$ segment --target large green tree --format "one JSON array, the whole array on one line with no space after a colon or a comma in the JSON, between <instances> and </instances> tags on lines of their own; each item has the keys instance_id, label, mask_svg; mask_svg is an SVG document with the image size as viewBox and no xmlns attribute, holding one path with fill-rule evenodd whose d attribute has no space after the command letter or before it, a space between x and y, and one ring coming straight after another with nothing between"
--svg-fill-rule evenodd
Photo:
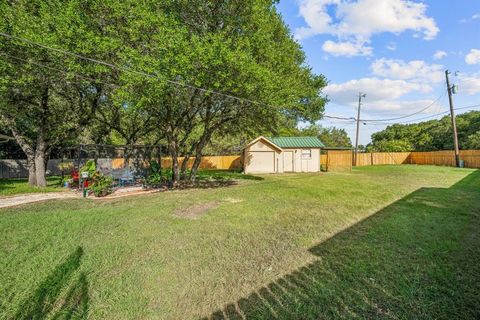
<instances>
[{"instance_id":1,"label":"large green tree","mask_svg":"<svg viewBox=\"0 0 480 320\"><path fill-rule=\"evenodd\" d=\"M135 65L137 69L154 76L141 76L132 73L122 75L124 100L146 113L154 115L156 128L164 138L173 161L174 181L186 176L187 160L193 156L195 160L189 178L193 179L205 149L214 135L226 135L241 131L277 130L285 119L313 121L321 117L325 101L320 94L325 82L324 77L314 75L305 64L305 57L299 46L294 40L276 10L274 1L258 0L241 1L157 1L133 2L128 6L121 6L111 14L123 17L126 13L133 21L142 22L123 26L116 22L120 18L112 17L106 20L112 22L116 28L110 28L125 45L120 51L131 65ZM178 157L184 157L182 164Z\"/></svg>"},{"instance_id":2,"label":"large green tree","mask_svg":"<svg viewBox=\"0 0 480 320\"><path fill-rule=\"evenodd\" d=\"M79 53L86 53L95 57L102 57L101 53L104 46L99 38L92 34L87 16L79 13L86 11L86 3L82 1L34 1L20 0L18 1L5 1L0 4L0 31L14 37L0 37L0 120L12 135L27 157L29 172L29 183L33 185L46 186L45 165L51 150L69 140L76 138L89 123L99 105L105 100L103 74L107 71L105 67L89 63L47 48L23 41L22 38L54 48L60 48Z\"/></svg>"},{"instance_id":3,"label":"large green tree","mask_svg":"<svg viewBox=\"0 0 480 320\"><path fill-rule=\"evenodd\" d=\"M2 59L1 94L3 98L0 112L4 121L26 154L40 184L44 184L44 170L40 163L45 161L49 148L76 135L90 125L87 131L97 142L112 132L126 143L164 141L173 160L174 182L182 178L193 179L206 147L214 136L263 131L276 132L285 122L314 121L321 117L325 102L320 90L327 84L323 76L314 74L305 63L305 56L276 10L276 1L266 0L227 1L173 0L160 1L70 0L21 0L1 3L2 20L0 28L3 32L107 62L117 67L109 67L70 55L19 43L10 39L2 39L2 50L15 57L21 51L22 61ZM187 160L195 156L193 168L187 178ZM65 72L34 66L38 62L61 69Z\"/></svg>"},{"instance_id":4,"label":"large green tree","mask_svg":"<svg viewBox=\"0 0 480 320\"><path fill-rule=\"evenodd\" d=\"M347 133L344 129L333 127L323 127L317 124L314 124L299 130L299 134L305 136L315 136L319 138L327 147L352 147L351 141Z\"/></svg>"}]
</instances>

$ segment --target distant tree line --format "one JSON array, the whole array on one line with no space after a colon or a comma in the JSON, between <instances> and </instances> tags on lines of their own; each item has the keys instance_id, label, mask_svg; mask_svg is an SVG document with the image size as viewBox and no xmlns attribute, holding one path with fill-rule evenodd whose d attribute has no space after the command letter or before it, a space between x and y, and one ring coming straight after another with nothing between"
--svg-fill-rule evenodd
<instances>
[{"instance_id":1,"label":"distant tree line","mask_svg":"<svg viewBox=\"0 0 480 320\"><path fill-rule=\"evenodd\" d=\"M325 78L312 72L305 62L305 55L275 8L276 0L242 0L226 1L184 0L118 0L19 0L0 2L0 32L8 34L13 38L0 37L0 128L14 138L28 162L30 185L46 186L45 163L51 155L62 147L80 143L149 144L163 144L173 161L173 181L194 180L202 157L213 143L227 137L246 139L262 133L277 133L286 127L295 127L298 122L312 123L321 118L326 100L321 92L326 84ZM117 66L113 67L85 60L58 50L65 50ZM187 171L187 160L195 157L192 169ZM42 43L44 48L31 42Z\"/></svg>"},{"instance_id":2,"label":"distant tree line","mask_svg":"<svg viewBox=\"0 0 480 320\"><path fill-rule=\"evenodd\" d=\"M392 152L415 151L424 151L453 150L453 135L450 116L446 116L438 120L433 120L412 124L394 124L381 131L372 134L372 142L367 147L367 151ZM480 149L480 111L473 111L465 113L456 116L458 136L460 149Z\"/></svg>"},{"instance_id":3,"label":"distant tree line","mask_svg":"<svg viewBox=\"0 0 480 320\"><path fill-rule=\"evenodd\" d=\"M226 135L215 135L212 139L210 143L205 149L205 154L212 155L232 155L239 154L249 141L261 134L266 135L273 134L283 136L312 136L317 137L328 147L352 147L351 141L347 133L344 129L333 127L326 127L316 124L312 124L302 128L298 127L297 123L293 122L285 122L283 126L279 128L276 132L256 132L250 133L242 131Z\"/></svg>"},{"instance_id":4,"label":"distant tree line","mask_svg":"<svg viewBox=\"0 0 480 320\"><path fill-rule=\"evenodd\" d=\"M314 136L319 138L323 143L326 147L352 147L352 143L347 133L344 129L340 128L332 127L323 127L319 125L314 124L299 130L299 135L306 136Z\"/></svg>"}]
</instances>

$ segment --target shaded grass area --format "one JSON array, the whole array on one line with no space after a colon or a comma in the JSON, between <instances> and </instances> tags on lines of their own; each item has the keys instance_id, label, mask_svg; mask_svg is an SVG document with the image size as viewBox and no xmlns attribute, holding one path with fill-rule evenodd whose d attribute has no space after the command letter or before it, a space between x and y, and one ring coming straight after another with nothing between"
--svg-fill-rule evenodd
<instances>
[{"instance_id":1,"label":"shaded grass area","mask_svg":"<svg viewBox=\"0 0 480 320\"><path fill-rule=\"evenodd\" d=\"M243 174L241 170L200 170L198 173L198 178L201 179L225 179L248 180L263 180L263 178L261 177L249 174Z\"/></svg>"},{"instance_id":2,"label":"shaded grass area","mask_svg":"<svg viewBox=\"0 0 480 320\"><path fill-rule=\"evenodd\" d=\"M68 318L119 319L127 318L194 319L202 318L253 319L383 318L390 319L474 319L479 317L480 205L480 173L475 170L408 165L360 168L348 173L266 175L260 180L248 180L229 188L175 191L124 199L100 201L76 200L53 201L0 210L0 318ZM196 219L180 218L175 211L212 203L216 203Z\"/></svg>"},{"instance_id":3,"label":"shaded grass area","mask_svg":"<svg viewBox=\"0 0 480 320\"><path fill-rule=\"evenodd\" d=\"M337 234L330 239L311 248L310 252L318 259L256 290L247 296L229 304L204 319L310 319L339 318L434 319L480 319L480 172L475 172L449 188L422 188L377 212L372 216Z\"/></svg>"},{"instance_id":4,"label":"shaded grass area","mask_svg":"<svg viewBox=\"0 0 480 320\"><path fill-rule=\"evenodd\" d=\"M46 319L45 318L58 319L86 318L88 309L88 283L85 273L81 272L77 279L72 279L80 265L83 252L83 248L79 247L67 257L64 262L57 266L52 272L25 301L22 302L18 311L14 318L17 319ZM69 287L64 299L58 304L57 302L62 289Z\"/></svg>"},{"instance_id":5,"label":"shaded grass area","mask_svg":"<svg viewBox=\"0 0 480 320\"><path fill-rule=\"evenodd\" d=\"M30 193L57 192L63 190L61 187L61 177L52 176L54 177L47 177L47 187L43 188L33 187L28 185L28 180L23 178L13 179L0 179L0 197L5 196L11 196ZM198 173L199 187L216 187L225 185L226 186L231 185L236 180L263 180L262 177L244 174L239 170L200 170Z\"/></svg>"},{"instance_id":6,"label":"shaded grass area","mask_svg":"<svg viewBox=\"0 0 480 320\"><path fill-rule=\"evenodd\" d=\"M29 193L50 192L56 192L61 191L61 177L47 177L47 188L41 188L35 187L28 185L28 180L19 178L20 179L0 179L0 197L5 196L11 196L21 194Z\"/></svg>"}]
</instances>

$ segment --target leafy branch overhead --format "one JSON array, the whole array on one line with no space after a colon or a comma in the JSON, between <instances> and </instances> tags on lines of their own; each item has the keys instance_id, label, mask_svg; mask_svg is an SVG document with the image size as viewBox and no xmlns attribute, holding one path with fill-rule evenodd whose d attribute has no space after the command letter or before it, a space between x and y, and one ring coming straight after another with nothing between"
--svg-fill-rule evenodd
<instances>
[{"instance_id":1,"label":"leafy branch overhead","mask_svg":"<svg viewBox=\"0 0 480 320\"><path fill-rule=\"evenodd\" d=\"M305 56L275 8L276 1L257 0L233 1L168 0L164 1L120 1L43 0L33 1L22 0L0 4L3 19L0 23L0 30L17 38L1 38L0 76L1 116L26 154L31 170L31 183L45 184L44 163L52 149L82 139L96 142L147 143L164 143L173 161L173 182L183 178L194 179L201 157L213 136L275 132L302 121L312 122L321 118L326 100L320 93L326 82L323 76L314 74L305 63ZM185 171L189 157L197 158L187 178ZM82 59L79 55L106 62L114 67ZM48 48L60 49L77 55L69 54ZM181 155L185 160L181 164L178 159ZM23 43L19 38L29 39Z\"/></svg>"}]
</instances>

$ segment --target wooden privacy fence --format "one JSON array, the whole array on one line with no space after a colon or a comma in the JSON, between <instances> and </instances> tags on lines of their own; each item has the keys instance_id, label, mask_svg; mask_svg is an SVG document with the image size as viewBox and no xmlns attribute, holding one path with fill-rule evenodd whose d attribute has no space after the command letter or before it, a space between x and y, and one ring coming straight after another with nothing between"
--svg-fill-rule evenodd
<instances>
[{"instance_id":1,"label":"wooden privacy fence","mask_svg":"<svg viewBox=\"0 0 480 320\"><path fill-rule=\"evenodd\" d=\"M362 166L395 164L407 164L430 165L455 166L455 162L454 151L435 151L433 152L389 152L358 153L357 165ZM327 150L321 157L321 162L322 170L333 171L339 171L352 170L353 152L349 150ZM203 156L200 165L200 169L241 170L243 167L242 158L239 154L232 156ZM28 173L26 160L0 160L0 178L23 178L28 177ZM480 150L460 150L460 157L464 162L465 168L480 168ZM58 175L62 172L57 168L61 160L57 159L52 159L48 161L47 170L50 175ZM125 164L125 159L121 158L113 159L98 159L99 162L109 162L112 169L124 168ZM171 168L172 162L170 158L162 158L162 168ZM195 159L191 158L188 162L188 167L191 168ZM184 161L180 157L179 162Z\"/></svg>"},{"instance_id":2,"label":"wooden privacy fence","mask_svg":"<svg viewBox=\"0 0 480 320\"><path fill-rule=\"evenodd\" d=\"M400 152L396 153L380 152L373 153L359 153L357 159L357 166L381 165L386 164L404 164L409 163L410 152Z\"/></svg>"},{"instance_id":3,"label":"wooden privacy fence","mask_svg":"<svg viewBox=\"0 0 480 320\"><path fill-rule=\"evenodd\" d=\"M201 169L212 169L227 170L242 169L242 165L241 156L204 156L201 160L199 167ZM111 160L112 162L112 168L116 169L125 167L125 158L116 158ZM172 168L172 159L168 157L161 157L161 164L162 168ZM195 158L189 158L187 164L188 168L192 168ZM179 156L178 160L179 162L180 167L184 158ZM145 165L148 166L148 164Z\"/></svg>"},{"instance_id":4,"label":"wooden privacy fence","mask_svg":"<svg viewBox=\"0 0 480 320\"><path fill-rule=\"evenodd\" d=\"M327 153L321 155L321 162L322 170L331 171L344 171L351 170L352 166L352 156L353 154L351 150L329 150L325 152Z\"/></svg>"},{"instance_id":5,"label":"wooden privacy fence","mask_svg":"<svg viewBox=\"0 0 480 320\"><path fill-rule=\"evenodd\" d=\"M386 164L409 164L430 165L451 166L455 166L455 158L454 151L448 150L446 151L418 152L408 152L362 153L358 153L358 159L357 166L381 165ZM480 150L460 150L460 159L464 161L464 166L467 168L480 168Z\"/></svg>"},{"instance_id":6,"label":"wooden privacy fence","mask_svg":"<svg viewBox=\"0 0 480 320\"><path fill-rule=\"evenodd\" d=\"M242 169L242 165L241 156L204 156L201 160L199 168L202 169L212 169L227 170ZM167 168L172 168L172 158L162 158L162 167ZM191 168L194 162L195 158L190 158L187 163L189 169ZM184 158L179 158L179 164L180 166Z\"/></svg>"}]
</instances>

